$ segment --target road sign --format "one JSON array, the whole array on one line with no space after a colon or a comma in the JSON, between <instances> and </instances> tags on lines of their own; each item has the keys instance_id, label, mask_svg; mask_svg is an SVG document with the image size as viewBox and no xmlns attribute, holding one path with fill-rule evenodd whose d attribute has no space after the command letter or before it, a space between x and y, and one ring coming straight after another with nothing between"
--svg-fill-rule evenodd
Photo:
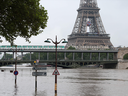
<instances>
[{"instance_id":1,"label":"road sign","mask_svg":"<svg viewBox=\"0 0 128 96\"><path fill-rule=\"evenodd\" d=\"M18 75L18 71L14 71L14 75Z\"/></svg>"},{"instance_id":2,"label":"road sign","mask_svg":"<svg viewBox=\"0 0 128 96\"><path fill-rule=\"evenodd\" d=\"M45 72L32 72L32 76L47 76L47 73Z\"/></svg>"},{"instance_id":3,"label":"road sign","mask_svg":"<svg viewBox=\"0 0 128 96\"><path fill-rule=\"evenodd\" d=\"M57 69L55 69L52 75L60 75L60 74Z\"/></svg>"},{"instance_id":4,"label":"road sign","mask_svg":"<svg viewBox=\"0 0 128 96\"><path fill-rule=\"evenodd\" d=\"M48 68L44 67L33 67L33 70L46 70Z\"/></svg>"},{"instance_id":5,"label":"road sign","mask_svg":"<svg viewBox=\"0 0 128 96\"><path fill-rule=\"evenodd\" d=\"M36 61L33 62L36 63Z\"/></svg>"},{"instance_id":6,"label":"road sign","mask_svg":"<svg viewBox=\"0 0 128 96\"><path fill-rule=\"evenodd\" d=\"M36 65L36 61L34 61L34 65Z\"/></svg>"},{"instance_id":7,"label":"road sign","mask_svg":"<svg viewBox=\"0 0 128 96\"><path fill-rule=\"evenodd\" d=\"M38 58L37 60L36 60L38 64L39 62Z\"/></svg>"}]
</instances>

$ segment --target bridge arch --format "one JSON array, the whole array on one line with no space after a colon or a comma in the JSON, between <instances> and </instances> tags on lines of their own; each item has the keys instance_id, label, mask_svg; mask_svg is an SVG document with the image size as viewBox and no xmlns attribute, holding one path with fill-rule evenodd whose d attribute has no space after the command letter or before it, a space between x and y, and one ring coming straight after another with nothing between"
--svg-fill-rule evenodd
<instances>
[{"instance_id":1,"label":"bridge arch","mask_svg":"<svg viewBox=\"0 0 128 96\"><path fill-rule=\"evenodd\" d=\"M127 53L123 56L123 60L128 60L128 53Z\"/></svg>"},{"instance_id":2,"label":"bridge arch","mask_svg":"<svg viewBox=\"0 0 128 96\"><path fill-rule=\"evenodd\" d=\"M123 60L123 58L127 53L128 55L128 48L119 48L118 51L117 58Z\"/></svg>"}]
</instances>

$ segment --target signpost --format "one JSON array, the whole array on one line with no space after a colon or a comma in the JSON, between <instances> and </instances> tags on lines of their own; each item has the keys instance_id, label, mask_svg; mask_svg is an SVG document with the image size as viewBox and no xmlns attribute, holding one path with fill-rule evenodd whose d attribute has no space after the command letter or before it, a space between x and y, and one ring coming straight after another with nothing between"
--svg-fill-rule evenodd
<instances>
[{"instance_id":1,"label":"signpost","mask_svg":"<svg viewBox=\"0 0 128 96\"><path fill-rule=\"evenodd\" d=\"M44 67L34 67L31 69L36 70L46 70L48 68Z\"/></svg>"},{"instance_id":2,"label":"signpost","mask_svg":"<svg viewBox=\"0 0 128 96\"><path fill-rule=\"evenodd\" d=\"M47 76L47 73L45 72L34 72L33 71L32 76Z\"/></svg>"},{"instance_id":3,"label":"signpost","mask_svg":"<svg viewBox=\"0 0 128 96\"><path fill-rule=\"evenodd\" d=\"M37 91L37 76L47 76L47 72L37 72L37 70L46 70L47 68L46 69L47 63L39 63L39 60L36 61L34 61L34 67L32 69L36 71L34 72L32 72L32 76L35 76L35 94Z\"/></svg>"}]
</instances>

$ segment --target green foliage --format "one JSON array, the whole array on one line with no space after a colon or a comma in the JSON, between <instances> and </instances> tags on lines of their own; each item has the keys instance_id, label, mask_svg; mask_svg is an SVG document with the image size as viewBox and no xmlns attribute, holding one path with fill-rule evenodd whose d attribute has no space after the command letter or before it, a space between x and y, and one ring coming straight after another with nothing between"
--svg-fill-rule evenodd
<instances>
[{"instance_id":1,"label":"green foliage","mask_svg":"<svg viewBox=\"0 0 128 96\"><path fill-rule=\"evenodd\" d=\"M98 60L99 56L98 57L98 53L92 53L92 60Z\"/></svg>"},{"instance_id":2,"label":"green foliage","mask_svg":"<svg viewBox=\"0 0 128 96\"><path fill-rule=\"evenodd\" d=\"M60 60L64 60L64 53L58 53L57 55L57 59Z\"/></svg>"},{"instance_id":3,"label":"green foliage","mask_svg":"<svg viewBox=\"0 0 128 96\"><path fill-rule=\"evenodd\" d=\"M88 50L92 50L90 47Z\"/></svg>"},{"instance_id":4,"label":"green foliage","mask_svg":"<svg viewBox=\"0 0 128 96\"><path fill-rule=\"evenodd\" d=\"M28 40L30 43L29 39L31 36L35 36L41 33L42 33L42 28L43 30L46 26L47 21L48 17L47 16L47 11L43 8L45 7L40 6L39 0L1 0L0 3L0 35L4 37L8 42L13 43L14 40L19 36L25 38L27 42Z\"/></svg>"},{"instance_id":5,"label":"green foliage","mask_svg":"<svg viewBox=\"0 0 128 96\"><path fill-rule=\"evenodd\" d=\"M35 52L34 51L31 55L31 60L34 60L39 59L39 53ZM40 54L40 60L47 60L47 53L45 52L41 53ZM57 60L64 60L65 58L64 57L64 53L59 53L58 51L57 56ZM91 60L99 60L99 54L97 53L92 53L92 57ZM81 60L82 53L74 53L75 60ZM90 60L90 53L83 53L83 60ZM105 53L100 53L100 60L107 60L107 54ZM67 60L73 60L73 55L73 53L66 53ZM30 60L30 53L26 53L25 55L24 53L23 60ZM5 59L8 60L13 60L13 54L6 54L6 55ZM49 60L55 60L55 53L49 53ZM113 60L113 56L114 54L113 53L109 53L109 60ZM128 54L126 54L123 59L128 59ZM2 60L4 60L4 56L3 55Z\"/></svg>"},{"instance_id":6,"label":"green foliage","mask_svg":"<svg viewBox=\"0 0 128 96\"><path fill-rule=\"evenodd\" d=\"M13 56L12 54L6 54L5 59L4 57L4 56L0 59L2 60L6 59L7 60L12 60Z\"/></svg>"},{"instance_id":7,"label":"green foliage","mask_svg":"<svg viewBox=\"0 0 128 96\"><path fill-rule=\"evenodd\" d=\"M73 58L73 53L66 53L66 56L68 60L72 60Z\"/></svg>"},{"instance_id":8,"label":"green foliage","mask_svg":"<svg viewBox=\"0 0 128 96\"><path fill-rule=\"evenodd\" d=\"M70 46L67 50L76 50L75 47Z\"/></svg>"},{"instance_id":9,"label":"green foliage","mask_svg":"<svg viewBox=\"0 0 128 96\"><path fill-rule=\"evenodd\" d=\"M30 55L31 54L27 53L23 56L23 60L29 60L30 59Z\"/></svg>"},{"instance_id":10,"label":"green foliage","mask_svg":"<svg viewBox=\"0 0 128 96\"><path fill-rule=\"evenodd\" d=\"M104 49L107 50L112 50L110 49Z\"/></svg>"},{"instance_id":11,"label":"green foliage","mask_svg":"<svg viewBox=\"0 0 128 96\"><path fill-rule=\"evenodd\" d=\"M49 53L49 60L55 60L55 53Z\"/></svg>"},{"instance_id":12,"label":"green foliage","mask_svg":"<svg viewBox=\"0 0 128 96\"><path fill-rule=\"evenodd\" d=\"M47 60L47 53L43 52L45 53L40 53L40 59L43 60Z\"/></svg>"},{"instance_id":13,"label":"green foliage","mask_svg":"<svg viewBox=\"0 0 128 96\"><path fill-rule=\"evenodd\" d=\"M39 53L34 52L34 53L31 54L31 60L34 60L39 59ZM43 52L44 53L40 53L40 60L47 60L47 53ZM57 56L58 61L59 60L63 60L64 58L64 53L58 53ZM49 60L55 60L55 53L49 53ZM30 58L30 53L28 53L23 56L23 60L29 60Z\"/></svg>"},{"instance_id":14,"label":"green foliage","mask_svg":"<svg viewBox=\"0 0 128 96\"><path fill-rule=\"evenodd\" d=\"M82 53L75 53L75 60L81 60Z\"/></svg>"},{"instance_id":15,"label":"green foliage","mask_svg":"<svg viewBox=\"0 0 128 96\"><path fill-rule=\"evenodd\" d=\"M125 54L123 58L124 60L128 60L128 54Z\"/></svg>"},{"instance_id":16,"label":"green foliage","mask_svg":"<svg viewBox=\"0 0 128 96\"><path fill-rule=\"evenodd\" d=\"M83 53L83 60L90 60L90 53Z\"/></svg>"},{"instance_id":17,"label":"green foliage","mask_svg":"<svg viewBox=\"0 0 128 96\"><path fill-rule=\"evenodd\" d=\"M106 60L107 58L107 54L105 53L101 53L100 56L100 60Z\"/></svg>"},{"instance_id":18,"label":"green foliage","mask_svg":"<svg viewBox=\"0 0 128 96\"><path fill-rule=\"evenodd\" d=\"M68 60L72 60L73 58L73 54L71 53L66 53L66 56ZM75 47L70 46L67 50L76 50Z\"/></svg>"},{"instance_id":19,"label":"green foliage","mask_svg":"<svg viewBox=\"0 0 128 96\"><path fill-rule=\"evenodd\" d=\"M113 53L109 53L109 60L113 60Z\"/></svg>"},{"instance_id":20,"label":"green foliage","mask_svg":"<svg viewBox=\"0 0 128 96\"><path fill-rule=\"evenodd\" d=\"M36 60L40 58L38 58L39 54L35 52L31 54L31 60ZM25 55L24 53L23 60L30 60L30 53L26 53Z\"/></svg>"}]
</instances>

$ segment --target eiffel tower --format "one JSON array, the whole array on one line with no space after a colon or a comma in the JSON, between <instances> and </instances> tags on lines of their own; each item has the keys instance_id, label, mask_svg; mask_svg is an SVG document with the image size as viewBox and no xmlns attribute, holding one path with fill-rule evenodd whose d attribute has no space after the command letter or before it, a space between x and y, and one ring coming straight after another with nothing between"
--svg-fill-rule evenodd
<instances>
[{"instance_id":1,"label":"eiffel tower","mask_svg":"<svg viewBox=\"0 0 128 96\"><path fill-rule=\"evenodd\" d=\"M71 46L81 50L95 49L99 50L100 49L108 49L113 48L113 46L111 42L110 41L110 37L108 33L107 35L103 25L99 12L100 9L97 4L97 0L80 0L80 4L79 6L78 13L74 27L72 32L71 35L68 36L68 42L66 46L65 47L66 49Z\"/></svg>"}]
</instances>

